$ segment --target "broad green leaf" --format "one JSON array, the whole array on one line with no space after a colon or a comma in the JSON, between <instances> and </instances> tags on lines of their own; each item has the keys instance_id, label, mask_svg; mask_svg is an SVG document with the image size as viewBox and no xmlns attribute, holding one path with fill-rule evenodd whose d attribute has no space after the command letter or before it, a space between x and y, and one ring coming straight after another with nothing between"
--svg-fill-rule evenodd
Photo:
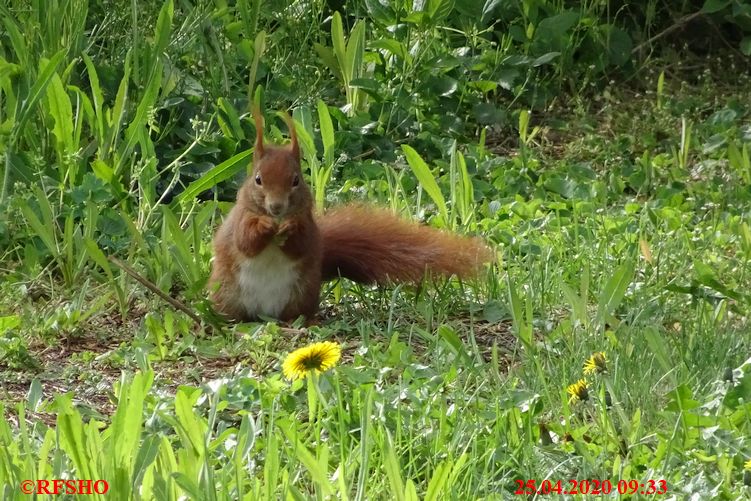
<instances>
[{"instance_id":1,"label":"broad green leaf","mask_svg":"<svg viewBox=\"0 0 751 501\"><path fill-rule=\"evenodd\" d=\"M98 178L111 185L116 195L122 194L124 191L122 186L118 180L115 177L113 169L105 162L99 159L95 159L91 164L92 171Z\"/></svg>"},{"instance_id":2,"label":"broad green leaf","mask_svg":"<svg viewBox=\"0 0 751 501\"><path fill-rule=\"evenodd\" d=\"M448 222L448 212L444 197L439 187L428 166L416 151L410 145L402 145L402 149L406 156L407 161L418 180L427 193L438 207L444 222Z\"/></svg>"},{"instance_id":3,"label":"broad green leaf","mask_svg":"<svg viewBox=\"0 0 751 501\"><path fill-rule=\"evenodd\" d=\"M746 299L743 294L729 288L721 282L714 269L707 265L699 261L694 261L694 267L698 282L705 286L710 288L728 297L739 301L743 301Z\"/></svg>"},{"instance_id":4,"label":"broad green leaf","mask_svg":"<svg viewBox=\"0 0 751 501\"><path fill-rule=\"evenodd\" d=\"M56 73L57 67L63 59L66 53L66 49L62 49L50 58L50 61L42 60L40 63L40 72L34 84L30 90L28 96L24 99L18 120L15 124L15 130L23 130L29 118L37 103L45 93L47 87Z\"/></svg>"},{"instance_id":5,"label":"broad green leaf","mask_svg":"<svg viewBox=\"0 0 751 501\"><path fill-rule=\"evenodd\" d=\"M412 58L405 44L393 38L383 38L369 42L371 43L368 45L372 48L381 49L406 61L408 65L411 65Z\"/></svg>"},{"instance_id":6,"label":"broad green leaf","mask_svg":"<svg viewBox=\"0 0 751 501\"><path fill-rule=\"evenodd\" d=\"M75 128L73 134L72 145L81 145L84 132L87 132L86 141L91 137L88 134L88 130L96 132L96 114L88 94L76 86L68 84L67 88L75 94L75 98L71 99L72 103L76 103L77 109L74 118ZM85 151L89 151L93 152L96 143L92 141ZM82 154L87 157L87 152Z\"/></svg>"},{"instance_id":7,"label":"broad green leaf","mask_svg":"<svg viewBox=\"0 0 751 501\"><path fill-rule=\"evenodd\" d=\"M427 0L427 11L430 18L430 22L434 24L444 20L450 15L454 7L454 0Z\"/></svg>"},{"instance_id":8,"label":"broad green leaf","mask_svg":"<svg viewBox=\"0 0 751 501\"><path fill-rule=\"evenodd\" d=\"M459 211L462 224L466 225L473 220L475 214L474 209L475 204L474 197L474 186L463 155L458 149L457 143L455 140L451 149L450 163L453 176L458 177L458 179L452 179L452 196L452 205L454 209Z\"/></svg>"},{"instance_id":9,"label":"broad green leaf","mask_svg":"<svg viewBox=\"0 0 751 501\"><path fill-rule=\"evenodd\" d=\"M314 43L314 49L317 53L323 62L332 72L337 79L343 82L344 78L336 56L332 48L324 46L318 43Z\"/></svg>"},{"instance_id":10,"label":"broad green leaf","mask_svg":"<svg viewBox=\"0 0 751 501\"><path fill-rule=\"evenodd\" d=\"M541 66L550 62L555 58L559 56L561 52L549 52L535 59L531 64L534 68L535 67Z\"/></svg>"},{"instance_id":11,"label":"broad green leaf","mask_svg":"<svg viewBox=\"0 0 751 501\"><path fill-rule=\"evenodd\" d=\"M427 491L425 497L425 501L436 501L444 492L444 488L446 485L451 471L452 463L450 460L443 460L434 471L432 476L428 484Z\"/></svg>"},{"instance_id":12,"label":"broad green leaf","mask_svg":"<svg viewBox=\"0 0 751 501\"><path fill-rule=\"evenodd\" d=\"M177 201L181 204L193 201L197 195L213 187L226 180L243 170L252 154L252 150L248 150L237 154L211 169L197 180L191 183L181 194L176 197Z\"/></svg>"},{"instance_id":13,"label":"broad green leaf","mask_svg":"<svg viewBox=\"0 0 751 501\"><path fill-rule=\"evenodd\" d=\"M54 228L43 223L29 205L24 201L20 206L20 207L26 221L31 227L35 234L37 236L41 239L47 249L55 259L59 256L59 251L54 234Z\"/></svg>"},{"instance_id":14,"label":"broad green leaf","mask_svg":"<svg viewBox=\"0 0 751 501\"><path fill-rule=\"evenodd\" d=\"M637 408L632 417L630 421L629 430L629 443L637 443L641 438L641 408Z\"/></svg>"},{"instance_id":15,"label":"broad green leaf","mask_svg":"<svg viewBox=\"0 0 751 501\"><path fill-rule=\"evenodd\" d=\"M608 25L607 33L608 41L608 50L610 62L615 65L622 66L630 61L633 45L632 40L628 33L622 29L612 25Z\"/></svg>"},{"instance_id":16,"label":"broad green leaf","mask_svg":"<svg viewBox=\"0 0 751 501\"><path fill-rule=\"evenodd\" d=\"M21 322L21 317L17 315L12 315L8 316L0 316L0 335L3 334L11 329L15 328L19 326Z\"/></svg>"},{"instance_id":17,"label":"broad green leaf","mask_svg":"<svg viewBox=\"0 0 751 501\"><path fill-rule=\"evenodd\" d=\"M89 256L98 266L102 268L110 281L114 283L114 276L109 262L104 254L94 241L88 237L84 242Z\"/></svg>"},{"instance_id":18,"label":"broad green leaf","mask_svg":"<svg viewBox=\"0 0 751 501\"><path fill-rule=\"evenodd\" d=\"M560 12L552 16L542 19L535 30L534 36L536 40L548 41L564 34L577 25L580 19L581 13L573 10L561 10Z\"/></svg>"},{"instance_id":19,"label":"broad green leaf","mask_svg":"<svg viewBox=\"0 0 751 501\"><path fill-rule=\"evenodd\" d=\"M120 130L125 114L125 108L128 95L128 87L130 78L132 51L129 50L126 56L124 66L124 75L120 82L111 113L106 114L110 121L107 125L107 131L106 148L100 148L100 156L108 159L120 138Z\"/></svg>"},{"instance_id":20,"label":"broad green leaf","mask_svg":"<svg viewBox=\"0 0 751 501\"><path fill-rule=\"evenodd\" d=\"M382 24L384 26L390 26L395 20L394 12L387 0L365 0L365 5L368 11L369 17L378 23Z\"/></svg>"},{"instance_id":21,"label":"broad green leaf","mask_svg":"<svg viewBox=\"0 0 751 501\"><path fill-rule=\"evenodd\" d=\"M158 435L148 435L141 443L137 450L137 454L131 468L130 481L135 486L141 485L145 474L147 470L154 462L158 456L161 440Z\"/></svg>"},{"instance_id":22,"label":"broad green leaf","mask_svg":"<svg viewBox=\"0 0 751 501\"><path fill-rule=\"evenodd\" d=\"M741 40L740 45L739 47L742 53L747 56L751 56L751 36L746 36Z\"/></svg>"},{"instance_id":23,"label":"broad green leaf","mask_svg":"<svg viewBox=\"0 0 751 501\"><path fill-rule=\"evenodd\" d=\"M104 271L108 281L115 290L120 308L123 315L124 315L127 309L127 300L126 295L123 289L116 280L109 262L104 254L93 239L89 236L84 237L84 246L86 250L86 254Z\"/></svg>"},{"instance_id":24,"label":"broad green leaf","mask_svg":"<svg viewBox=\"0 0 751 501\"><path fill-rule=\"evenodd\" d=\"M218 108L220 112L217 116L217 120L224 135L237 141L245 139L245 135L241 125L239 116L233 105L224 97L220 97L217 102Z\"/></svg>"},{"instance_id":25,"label":"broad green leaf","mask_svg":"<svg viewBox=\"0 0 751 501\"><path fill-rule=\"evenodd\" d=\"M671 357L666 350L667 344L662 334L653 326L646 326L643 332L647 343L647 347L657 360L663 373L667 374L671 373L674 369L675 364L671 361Z\"/></svg>"},{"instance_id":26,"label":"broad green leaf","mask_svg":"<svg viewBox=\"0 0 751 501\"><path fill-rule=\"evenodd\" d=\"M333 14L331 29L331 33L333 49L342 77L345 87L349 85L350 75L346 69L346 46L343 29L341 17L338 11Z\"/></svg>"},{"instance_id":27,"label":"broad green leaf","mask_svg":"<svg viewBox=\"0 0 751 501\"><path fill-rule=\"evenodd\" d=\"M511 278L508 274L506 282L508 293L512 320L517 336L527 348L533 348L533 329L529 319L525 318L525 306L517 290L516 285L512 282Z\"/></svg>"},{"instance_id":28,"label":"broad green leaf","mask_svg":"<svg viewBox=\"0 0 751 501\"><path fill-rule=\"evenodd\" d=\"M72 393L61 395L55 401L57 409L57 429L60 440L61 447L65 451L75 467L80 478L95 479L101 478L92 467L91 459L87 451L87 443L84 437L84 425L80 414L72 405Z\"/></svg>"},{"instance_id":29,"label":"broad green leaf","mask_svg":"<svg viewBox=\"0 0 751 501\"><path fill-rule=\"evenodd\" d=\"M703 5L702 12L710 14L717 12L723 9L731 3L731 0L706 0Z\"/></svg>"},{"instance_id":30,"label":"broad green leaf","mask_svg":"<svg viewBox=\"0 0 751 501\"><path fill-rule=\"evenodd\" d=\"M723 400L723 404L729 409L734 410L740 406L743 406L746 410L744 415L747 410L747 405L751 398L751 373L746 371L745 370L740 379L735 381L732 387L728 389Z\"/></svg>"},{"instance_id":31,"label":"broad green leaf","mask_svg":"<svg viewBox=\"0 0 751 501\"><path fill-rule=\"evenodd\" d=\"M472 360L466 349L464 344L455 330L445 324L438 327L438 334L450 347L457 355L461 359L465 361Z\"/></svg>"},{"instance_id":32,"label":"broad green leaf","mask_svg":"<svg viewBox=\"0 0 751 501\"><path fill-rule=\"evenodd\" d=\"M362 66L364 57L365 43L365 23L361 20L356 23L351 32L349 41L347 45L346 54L345 72L348 76L348 83L346 90L348 98L349 110L350 115L354 116L362 104L360 98L366 96L363 92L351 85L352 81L359 79L362 75Z\"/></svg>"},{"instance_id":33,"label":"broad green leaf","mask_svg":"<svg viewBox=\"0 0 751 501\"><path fill-rule=\"evenodd\" d=\"M479 124L500 126L501 125L506 125L507 121L507 115L505 111L491 103L481 102L483 103L476 103L473 107L473 113Z\"/></svg>"},{"instance_id":34,"label":"broad green leaf","mask_svg":"<svg viewBox=\"0 0 751 501\"><path fill-rule=\"evenodd\" d=\"M197 482L182 472L177 472L172 474L172 476L177 484L189 495L191 500L203 500L205 497L205 493L201 489Z\"/></svg>"},{"instance_id":35,"label":"broad green leaf","mask_svg":"<svg viewBox=\"0 0 751 501\"><path fill-rule=\"evenodd\" d=\"M670 411L675 412L685 412L700 407L701 403L694 399L691 388L685 383L681 383L672 391L668 393L669 400L665 408Z\"/></svg>"},{"instance_id":36,"label":"broad green leaf","mask_svg":"<svg viewBox=\"0 0 751 501\"><path fill-rule=\"evenodd\" d=\"M0 80L13 76L17 75L20 71L20 66L14 63L10 63L4 58L0 56Z\"/></svg>"},{"instance_id":37,"label":"broad green leaf","mask_svg":"<svg viewBox=\"0 0 751 501\"><path fill-rule=\"evenodd\" d=\"M119 164L115 169L115 173L119 174L122 163L130 154L138 139L139 134L147 127L148 118L150 111L154 108L161 84L163 73L163 63L160 61L156 61L155 66L141 100L138 105L134 116L126 132L126 142L119 150Z\"/></svg>"},{"instance_id":38,"label":"broad green leaf","mask_svg":"<svg viewBox=\"0 0 751 501\"><path fill-rule=\"evenodd\" d=\"M404 501L418 501L419 499L415 486L411 479L407 479L405 486L404 497Z\"/></svg>"},{"instance_id":39,"label":"broad green leaf","mask_svg":"<svg viewBox=\"0 0 751 501\"><path fill-rule=\"evenodd\" d=\"M354 26L350 34L349 40L347 44L346 53L346 61L345 65L348 82L360 76L365 46L364 48L365 23L360 20Z\"/></svg>"},{"instance_id":40,"label":"broad green leaf","mask_svg":"<svg viewBox=\"0 0 751 501\"><path fill-rule=\"evenodd\" d=\"M45 434L43 442L37 453L39 460L35 477L41 479L50 477L52 470L49 458L53 457L51 453L56 444L56 432L50 428ZM0 409L0 415L4 415L1 407Z\"/></svg>"},{"instance_id":41,"label":"broad green leaf","mask_svg":"<svg viewBox=\"0 0 751 501\"><path fill-rule=\"evenodd\" d=\"M153 381L153 372L144 372L139 372L130 381L122 377L118 397L118 406L112 421L112 434L110 438L112 444L110 458L115 471L123 472L125 476L118 487L118 493L130 488L134 464L139 454L143 421L142 417L143 413L144 400L150 389Z\"/></svg>"},{"instance_id":42,"label":"broad green leaf","mask_svg":"<svg viewBox=\"0 0 751 501\"><path fill-rule=\"evenodd\" d=\"M597 319L598 323L602 323L620 304L628 287L631 283L633 279L635 270L633 262L630 260L619 266L605 285L599 296L598 301Z\"/></svg>"},{"instance_id":43,"label":"broad green leaf","mask_svg":"<svg viewBox=\"0 0 751 501\"><path fill-rule=\"evenodd\" d=\"M29 60L29 52L26 43L27 38L22 34L18 26L14 21L11 13L3 7L1 11L3 24L5 25L7 35L10 40L12 49L22 68L26 68L31 64Z\"/></svg>"},{"instance_id":44,"label":"broad green leaf","mask_svg":"<svg viewBox=\"0 0 751 501\"><path fill-rule=\"evenodd\" d=\"M169 242L169 247L175 259L175 263L181 271L184 278L191 285L200 279L200 272L194 259L194 254L191 250L184 233L176 217L169 206L163 205L162 212L164 225L163 232L163 242Z\"/></svg>"},{"instance_id":45,"label":"broad green leaf","mask_svg":"<svg viewBox=\"0 0 751 501\"><path fill-rule=\"evenodd\" d=\"M152 50L152 57L159 58L166 49L169 43L172 21L174 13L174 9L173 0L168 0L163 4L158 17L154 37L154 44ZM155 61L152 61L152 68L154 68Z\"/></svg>"},{"instance_id":46,"label":"broad green leaf","mask_svg":"<svg viewBox=\"0 0 751 501\"><path fill-rule=\"evenodd\" d=\"M74 148L73 141L73 120L71 103L68 95L59 76L55 72L51 79L46 93L48 109L55 123L53 129L53 133L57 140L57 150L59 158L62 159L73 152Z\"/></svg>"},{"instance_id":47,"label":"broad green leaf","mask_svg":"<svg viewBox=\"0 0 751 501\"><path fill-rule=\"evenodd\" d=\"M302 152L303 157L307 162L309 166L317 166L319 162L317 158L317 150L315 142L306 127L296 126L296 131L298 138L298 142ZM315 169L311 169L312 172Z\"/></svg>"},{"instance_id":48,"label":"broad green leaf","mask_svg":"<svg viewBox=\"0 0 751 501\"><path fill-rule=\"evenodd\" d=\"M175 429L179 436L183 447L187 450L192 461L201 463L206 453L205 438L205 434L207 426L205 420L193 411L193 406L200 395L200 391L195 391L191 393L191 389L183 387L178 390L175 396L175 416L177 419Z\"/></svg>"},{"instance_id":49,"label":"broad green leaf","mask_svg":"<svg viewBox=\"0 0 751 501\"><path fill-rule=\"evenodd\" d=\"M467 452L463 452L458 459L452 462L452 466L450 472L447 489L451 489L456 482L460 474L467 462L470 456Z\"/></svg>"},{"instance_id":50,"label":"broad green leaf","mask_svg":"<svg viewBox=\"0 0 751 501\"><path fill-rule=\"evenodd\" d=\"M564 282L560 282L560 287L566 298L572 310L572 316L574 320L578 321L583 325L587 326L586 301L578 295L574 289Z\"/></svg>"},{"instance_id":51,"label":"broad green leaf","mask_svg":"<svg viewBox=\"0 0 751 501\"><path fill-rule=\"evenodd\" d=\"M37 378L35 377L32 381L29 389L27 393L27 398L26 402L30 410L35 411L37 410L38 406L42 399L43 393L43 389L41 384ZM0 332L2 332L2 326L0 326Z\"/></svg>"},{"instance_id":52,"label":"broad green leaf","mask_svg":"<svg viewBox=\"0 0 751 501\"><path fill-rule=\"evenodd\" d=\"M327 107L323 101L319 100L317 104L317 109L319 118L319 122L324 150L324 163L328 166L333 164L334 160L334 146L335 142L333 124Z\"/></svg>"}]
</instances>

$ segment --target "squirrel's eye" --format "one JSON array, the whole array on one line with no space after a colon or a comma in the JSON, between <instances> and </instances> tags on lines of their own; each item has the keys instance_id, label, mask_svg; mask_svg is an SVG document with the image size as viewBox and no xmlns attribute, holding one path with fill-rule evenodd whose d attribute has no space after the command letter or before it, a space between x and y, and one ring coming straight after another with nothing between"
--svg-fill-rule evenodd
<instances>
[{"instance_id":1,"label":"squirrel's eye","mask_svg":"<svg viewBox=\"0 0 751 501\"><path fill-rule=\"evenodd\" d=\"M292 185L294 186L298 186L299 184L299 176L295 174Z\"/></svg>"},{"instance_id":2,"label":"squirrel's eye","mask_svg":"<svg viewBox=\"0 0 751 501\"><path fill-rule=\"evenodd\" d=\"M262 185L262 182L260 174L255 177L255 181L258 186Z\"/></svg>"}]
</instances>

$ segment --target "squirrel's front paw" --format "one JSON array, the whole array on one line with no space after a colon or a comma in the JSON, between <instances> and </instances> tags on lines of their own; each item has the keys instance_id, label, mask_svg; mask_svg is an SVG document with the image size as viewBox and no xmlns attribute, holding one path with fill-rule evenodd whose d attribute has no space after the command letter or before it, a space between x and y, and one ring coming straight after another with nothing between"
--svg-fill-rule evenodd
<instances>
[{"instance_id":1,"label":"squirrel's front paw","mask_svg":"<svg viewBox=\"0 0 751 501\"><path fill-rule=\"evenodd\" d=\"M247 256L252 257L261 252L270 242L276 233L277 229L277 224L272 218L265 216L255 216L248 215L239 226L238 230L234 234L234 242L239 251Z\"/></svg>"},{"instance_id":2,"label":"squirrel's front paw","mask_svg":"<svg viewBox=\"0 0 751 501\"><path fill-rule=\"evenodd\" d=\"M261 215L254 218L250 221L251 228L257 235L262 236L272 236L277 233L278 228L276 223L273 218L266 216Z\"/></svg>"},{"instance_id":3,"label":"squirrel's front paw","mask_svg":"<svg viewBox=\"0 0 751 501\"><path fill-rule=\"evenodd\" d=\"M276 236L285 237L296 231L298 227L298 222L294 219L287 219L280 225Z\"/></svg>"}]
</instances>

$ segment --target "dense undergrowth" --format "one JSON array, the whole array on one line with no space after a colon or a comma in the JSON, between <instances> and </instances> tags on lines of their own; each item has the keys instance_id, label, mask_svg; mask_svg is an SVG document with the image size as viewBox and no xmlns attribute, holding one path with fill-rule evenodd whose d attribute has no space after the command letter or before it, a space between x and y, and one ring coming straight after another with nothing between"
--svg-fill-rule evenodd
<instances>
[{"instance_id":1,"label":"dense undergrowth","mask_svg":"<svg viewBox=\"0 0 751 501\"><path fill-rule=\"evenodd\" d=\"M569 480L593 480L586 497L607 486L635 499L740 499L749 496L751 376L749 372L751 117L749 69L751 4L739 0L696 3L432 0L421 2L97 2L22 1L0 7L0 382L0 487L3 499L25 499L23 480L105 479L110 499L508 499L520 488L573 487ZM476 283L441 282L373 289L344 282L325 285L319 325L262 323L222 325L205 299L213 232L249 165L255 129L247 108L256 93L265 105L270 139L283 142L286 130L274 112L288 109L297 121L306 172L320 210L352 200L370 200L436 226L483 236L498 249L497 263ZM318 339L342 344L340 365L317 378L290 383L280 375L285 354ZM171 305L142 282L187 306L191 315Z\"/></svg>"}]
</instances>

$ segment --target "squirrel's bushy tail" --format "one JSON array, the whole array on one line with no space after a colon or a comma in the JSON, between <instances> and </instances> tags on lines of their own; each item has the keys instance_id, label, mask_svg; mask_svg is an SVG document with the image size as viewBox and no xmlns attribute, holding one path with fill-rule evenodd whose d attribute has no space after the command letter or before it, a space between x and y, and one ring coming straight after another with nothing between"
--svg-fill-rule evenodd
<instances>
[{"instance_id":1,"label":"squirrel's bushy tail","mask_svg":"<svg viewBox=\"0 0 751 501\"><path fill-rule=\"evenodd\" d=\"M350 205L332 210L317 218L323 242L323 257L322 274L324 280L342 276L361 283L377 283L420 280L427 270L434 275L468 277L475 276L492 257L491 251L480 239L461 236L418 224L398 217L388 210L355 205Z\"/></svg>"}]
</instances>

